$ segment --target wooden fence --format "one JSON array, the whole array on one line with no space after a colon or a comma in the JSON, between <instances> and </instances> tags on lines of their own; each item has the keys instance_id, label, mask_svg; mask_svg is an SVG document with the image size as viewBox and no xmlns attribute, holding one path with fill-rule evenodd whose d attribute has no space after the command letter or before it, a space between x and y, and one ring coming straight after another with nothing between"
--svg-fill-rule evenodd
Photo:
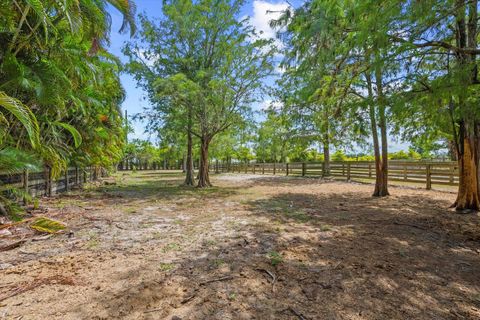
<instances>
[{"instance_id":1,"label":"wooden fence","mask_svg":"<svg viewBox=\"0 0 480 320\"><path fill-rule=\"evenodd\" d=\"M435 162L413 161L393 161L389 161L388 175L390 181L398 181L408 183L413 183L424 184L427 189L431 189L432 185L441 185L454 186L458 185L458 166L456 162ZM230 172L259 174L282 175L309 176L327 176L324 163L302 162L304 163L251 163L247 164L243 163L223 164L216 162L209 168L214 172ZM342 161L342 162L330 162L330 176L335 177L343 178L347 180L362 180L375 179L375 163L372 161Z\"/></svg>"},{"instance_id":2,"label":"wooden fence","mask_svg":"<svg viewBox=\"0 0 480 320\"><path fill-rule=\"evenodd\" d=\"M51 196L57 193L62 192L69 191L72 187L79 186L88 181L96 180L98 174L102 174L91 168L70 168L59 178L53 181L50 177L50 173L48 170L31 172L25 171L23 173L15 174L4 174L0 173L0 190L7 190L13 188L20 189L27 192L33 196Z\"/></svg>"}]
</instances>

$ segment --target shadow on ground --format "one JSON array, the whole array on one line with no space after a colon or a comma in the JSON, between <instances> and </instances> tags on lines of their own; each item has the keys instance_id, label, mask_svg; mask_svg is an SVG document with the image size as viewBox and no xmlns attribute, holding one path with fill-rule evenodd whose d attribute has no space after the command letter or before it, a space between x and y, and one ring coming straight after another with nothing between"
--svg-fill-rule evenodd
<instances>
[{"instance_id":1,"label":"shadow on ground","mask_svg":"<svg viewBox=\"0 0 480 320\"><path fill-rule=\"evenodd\" d=\"M370 197L366 193L318 194L290 192L248 202L246 207L252 220L250 224L236 226L236 236L219 239L214 243L206 243L174 262L172 269L165 272L161 278L146 278L139 284L114 292L104 292L98 302L102 309L97 318L186 319L474 319L480 316L480 253L478 216L456 216L446 209L449 201L436 201L422 195L414 196L406 195L380 199ZM178 180L168 181L164 187L152 186L153 181L146 179L140 184L106 191L121 194L128 199L146 195L136 195L137 188L142 188L147 196L156 197L198 196L197 192L171 186ZM293 179L262 178L254 182L262 186L301 183ZM238 188L211 189L201 196L225 197L235 193ZM301 184L319 184L318 180L306 179ZM150 265L143 265L137 272L147 271Z\"/></svg>"}]
</instances>

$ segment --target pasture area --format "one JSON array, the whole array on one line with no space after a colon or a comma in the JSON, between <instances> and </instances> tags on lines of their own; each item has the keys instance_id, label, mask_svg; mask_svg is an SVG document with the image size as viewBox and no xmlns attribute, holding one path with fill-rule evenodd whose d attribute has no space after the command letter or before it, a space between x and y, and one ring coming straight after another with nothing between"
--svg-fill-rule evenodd
<instances>
[{"instance_id":1,"label":"pasture area","mask_svg":"<svg viewBox=\"0 0 480 320\"><path fill-rule=\"evenodd\" d=\"M121 172L98 183L41 201L39 213L66 223L69 231L46 239L18 227L11 236L23 237L27 241L17 248L0 253L0 319L258 319L480 319L480 220L478 214L458 215L448 208L455 198L455 193L391 186L389 198L371 198L373 185L311 178L241 174L211 174L213 188L203 189L180 187L183 177L180 172L141 171Z\"/></svg>"}]
</instances>

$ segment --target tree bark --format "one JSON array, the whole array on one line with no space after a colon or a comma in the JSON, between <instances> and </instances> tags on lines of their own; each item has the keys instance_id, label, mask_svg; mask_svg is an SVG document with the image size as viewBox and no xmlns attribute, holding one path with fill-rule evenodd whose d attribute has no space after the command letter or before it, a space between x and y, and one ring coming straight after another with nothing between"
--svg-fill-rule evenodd
<instances>
[{"instance_id":1,"label":"tree bark","mask_svg":"<svg viewBox=\"0 0 480 320\"><path fill-rule=\"evenodd\" d=\"M477 211L480 210L479 162L479 156L480 142L477 134L477 138L473 137L469 134L467 129L463 128L466 126L461 126L460 131L461 129L460 136L464 136L461 142L458 160L459 172L459 185L456 202L453 205L457 211L473 210Z\"/></svg>"},{"instance_id":2,"label":"tree bark","mask_svg":"<svg viewBox=\"0 0 480 320\"><path fill-rule=\"evenodd\" d=\"M189 129L187 133L187 153L184 170L186 174L184 184L186 186L194 186L195 180L194 176L193 159L193 142L191 130L191 128L189 125Z\"/></svg>"},{"instance_id":3,"label":"tree bark","mask_svg":"<svg viewBox=\"0 0 480 320\"><path fill-rule=\"evenodd\" d=\"M328 136L324 138L323 148L324 162L324 176L326 177L330 176L330 150L329 145Z\"/></svg>"},{"instance_id":4,"label":"tree bark","mask_svg":"<svg viewBox=\"0 0 480 320\"><path fill-rule=\"evenodd\" d=\"M202 188L211 187L212 186L209 179L208 155L209 145L211 138L205 136L201 138L200 163L198 178L198 182L197 186L198 188Z\"/></svg>"},{"instance_id":5,"label":"tree bark","mask_svg":"<svg viewBox=\"0 0 480 320\"><path fill-rule=\"evenodd\" d=\"M386 106L385 99L383 91L383 79L380 67L377 67L376 74L377 89L379 114L379 124L381 136L381 149L382 159L381 164L382 184L379 190L378 196L385 196L389 195L388 188L388 140L387 131L386 110Z\"/></svg>"}]
</instances>

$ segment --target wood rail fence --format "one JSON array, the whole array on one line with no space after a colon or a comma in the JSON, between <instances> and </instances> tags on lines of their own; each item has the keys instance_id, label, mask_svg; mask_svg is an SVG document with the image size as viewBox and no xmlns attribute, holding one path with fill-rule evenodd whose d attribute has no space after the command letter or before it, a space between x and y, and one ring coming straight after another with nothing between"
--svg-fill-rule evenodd
<instances>
[{"instance_id":1,"label":"wood rail fence","mask_svg":"<svg viewBox=\"0 0 480 320\"><path fill-rule=\"evenodd\" d=\"M97 171L92 168L70 168L65 171L61 177L55 180L51 179L49 170L37 171L32 172L26 171L16 174L10 174L0 173L0 190L3 191L13 188L25 191L34 197L39 196L51 196L57 193L69 191L72 187L79 186L88 181L96 180L97 176L102 174L104 170Z\"/></svg>"},{"instance_id":2,"label":"wood rail fence","mask_svg":"<svg viewBox=\"0 0 480 320\"><path fill-rule=\"evenodd\" d=\"M424 184L426 189L431 189L433 185L458 186L458 164L454 162L392 161L389 161L388 174L390 181L398 181L408 183ZM321 162L267 163L243 163L223 164L216 162L210 166L210 170L214 172L225 172L278 175L310 176L315 177L327 175L325 164ZM360 180L375 179L375 163L372 161L343 161L341 162L330 162L330 169L329 175L333 177L345 178L347 180Z\"/></svg>"}]
</instances>

